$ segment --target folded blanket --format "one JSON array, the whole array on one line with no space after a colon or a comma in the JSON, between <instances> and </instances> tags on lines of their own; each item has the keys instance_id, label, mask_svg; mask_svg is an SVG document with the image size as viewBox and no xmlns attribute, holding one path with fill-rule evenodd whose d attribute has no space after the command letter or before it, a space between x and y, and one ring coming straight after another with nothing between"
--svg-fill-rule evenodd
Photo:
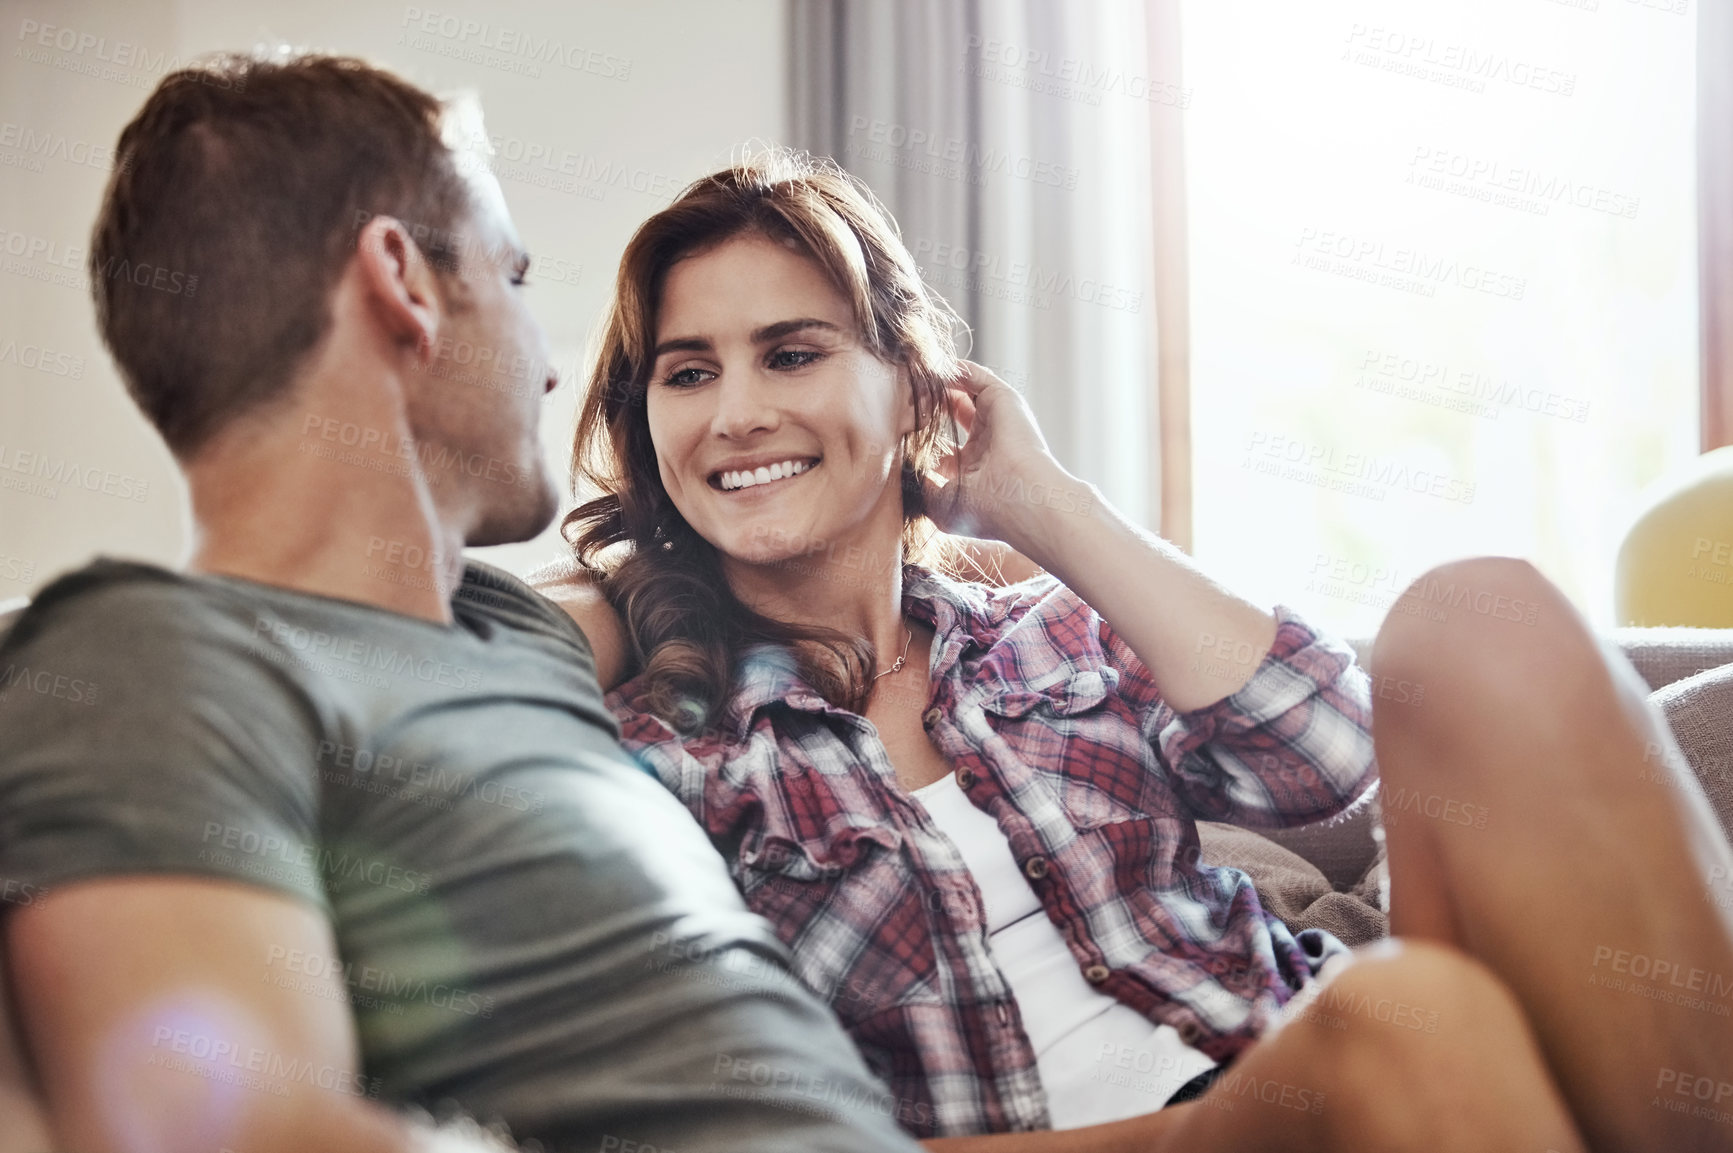
<instances>
[{"instance_id":1,"label":"folded blanket","mask_svg":"<svg viewBox=\"0 0 1733 1153\"><path fill-rule=\"evenodd\" d=\"M1354 884L1339 892L1315 864L1260 834L1226 824L1202 822L1198 826L1203 859L1207 864L1232 866L1250 875L1265 907L1295 932L1308 928L1323 928L1348 945L1358 945L1389 935L1388 916L1384 909L1384 885L1387 874L1382 836L1378 838L1374 858Z\"/></svg>"}]
</instances>

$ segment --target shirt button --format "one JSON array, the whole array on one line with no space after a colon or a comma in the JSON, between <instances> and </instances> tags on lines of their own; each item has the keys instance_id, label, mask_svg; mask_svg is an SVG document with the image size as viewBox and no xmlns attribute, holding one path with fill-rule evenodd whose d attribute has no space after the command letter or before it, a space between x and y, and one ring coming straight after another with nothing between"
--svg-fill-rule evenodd
<instances>
[{"instance_id":1,"label":"shirt button","mask_svg":"<svg viewBox=\"0 0 1733 1153\"><path fill-rule=\"evenodd\" d=\"M1181 1023L1177 1031L1182 1042L1190 1046L1195 1046L1202 1038L1203 1030L1196 1022L1186 1021Z\"/></svg>"},{"instance_id":2,"label":"shirt button","mask_svg":"<svg viewBox=\"0 0 1733 1153\"><path fill-rule=\"evenodd\" d=\"M1027 877L1033 880L1039 880L1048 876L1049 866L1047 858L1040 856L1035 856L1028 859L1024 865L1024 871Z\"/></svg>"},{"instance_id":3,"label":"shirt button","mask_svg":"<svg viewBox=\"0 0 1733 1153\"><path fill-rule=\"evenodd\" d=\"M1004 1002L999 1002L996 1007L998 1019L1001 1026L1009 1026L1010 1017L1007 1006Z\"/></svg>"},{"instance_id":4,"label":"shirt button","mask_svg":"<svg viewBox=\"0 0 1733 1153\"><path fill-rule=\"evenodd\" d=\"M923 721L926 726L931 727L937 724L942 716L942 711L935 707L929 709L923 716Z\"/></svg>"},{"instance_id":5,"label":"shirt button","mask_svg":"<svg viewBox=\"0 0 1733 1153\"><path fill-rule=\"evenodd\" d=\"M1089 983L1098 985L1104 983L1112 973L1105 965L1096 964L1088 967L1083 974L1085 978Z\"/></svg>"},{"instance_id":6,"label":"shirt button","mask_svg":"<svg viewBox=\"0 0 1733 1153\"><path fill-rule=\"evenodd\" d=\"M956 781L959 787L964 790L970 789L976 781L976 777L972 770L965 768L960 768L956 774Z\"/></svg>"}]
</instances>

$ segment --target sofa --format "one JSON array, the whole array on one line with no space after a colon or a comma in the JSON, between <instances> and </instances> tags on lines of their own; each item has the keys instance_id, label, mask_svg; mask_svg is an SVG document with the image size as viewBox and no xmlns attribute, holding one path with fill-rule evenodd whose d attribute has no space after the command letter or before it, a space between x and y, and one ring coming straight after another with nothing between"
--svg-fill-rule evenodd
<instances>
[{"instance_id":1,"label":"sofa","mask_svg":"<svg viewBox=\"0 0 1733 1153\"><path fill-rule=\"evenodd\" d=\"M1388 934L1388 882L1382 838L1379 798L1375 795L1346 814L1329 822L1261 834L1207 821L1199 826L1202 855L1207 863L1241 868L1252 878L1266 907L1295 929L1322 927L1352 945ZM1729 837L1733 839L1733 629L1631 628L1612 631L1608 637L1649 685L1651 703L1666 718L1685 761L1696 776ZM26 605L22 598L0 603L0 643ZM1370 669L1371 641L1351 641L1363 666ZM0 664L0 685L9 678ZM1659 768L1670 753L1655 758Z\"/></svg>"}]
</instances>

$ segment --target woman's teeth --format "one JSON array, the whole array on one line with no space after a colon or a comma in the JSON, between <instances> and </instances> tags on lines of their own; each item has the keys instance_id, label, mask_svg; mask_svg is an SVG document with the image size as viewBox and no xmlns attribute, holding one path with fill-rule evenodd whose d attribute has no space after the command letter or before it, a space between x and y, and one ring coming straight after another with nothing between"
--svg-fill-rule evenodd
<instances>
[{"instance_id":1,"label":"woman's teeth","mask_svg":"<svg viewBox=\"0 0 1733 1153\"><path fill-rule=\"evenodd\" d=\"M725 491L732 491L795 476L809 470L815 462L794 460L789 460L750 470L729 470L720 474L719 485Z\"/></svg>"}]
</instances>

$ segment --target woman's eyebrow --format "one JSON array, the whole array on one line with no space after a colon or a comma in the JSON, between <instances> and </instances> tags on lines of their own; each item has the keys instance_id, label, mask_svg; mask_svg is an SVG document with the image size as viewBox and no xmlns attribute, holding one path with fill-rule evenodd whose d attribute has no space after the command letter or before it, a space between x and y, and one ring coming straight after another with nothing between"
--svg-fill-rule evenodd
<instances>
[{"instance_id":1,"label":"woman's eyebrow","mask_svg":"<svg viewBox=\"0 0 1733 1153\"><path fill-rule=\"evenodd\" d=\"M676 351L707 352L713 350L713 345L707 338L699 337L684 337L670 339L658 343L653 350L653 357L658 358L667 353Z\"/></svg>"},{"instance_id":2,"label":"woman's eyebrow","mask_svg":"<svg viewBox=\"0 0 1733 1153\"><path fill-rule=\"evenodd\" d=\"M833 323L816 318L797 318L778 322L758 328L749 334L749 342L755 344L770 343L802 330L819 329L840 335L844 333L844 329ZM653 357L658 358L669 352L710 352L715 348L707 337L678 337L660 342L653 348Z\"/></svg>"},{"instance_id":3,"label":"woman's eyebrow","mask_svg":"<svg viewBox=\"0 0 1733 1153\"><path fill-rule=\"evenodd\" d=\"M762 344L772 342L802 330L813 328L822 329L837 334L842 334L843 330L838 326L830 322L815 318L799 318L774 323L755 330L750 334L749 341L754 344Z\"/></svg>"}]
</instances>

